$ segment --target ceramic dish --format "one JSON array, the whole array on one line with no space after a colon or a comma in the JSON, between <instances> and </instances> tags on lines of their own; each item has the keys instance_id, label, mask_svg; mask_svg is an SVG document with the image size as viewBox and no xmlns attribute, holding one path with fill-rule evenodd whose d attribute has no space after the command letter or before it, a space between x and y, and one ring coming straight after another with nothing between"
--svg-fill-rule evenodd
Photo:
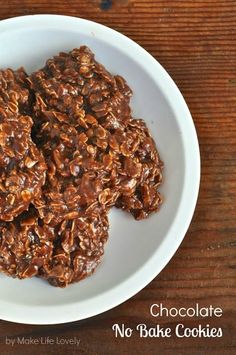
<instances>
[{"instance_id":1,"label":"ceramic dish","mask_svg":"<svg viewBox=\"0 0 236 355\"><path fill-rule=\"evenodd\" d=\"M68 51L83 44L89 46L96 55L97 60L105 65L110 72L121 75L126 79L134 94L131 103L134 117L144 118L156 142L158 150L165 164L163 184L161 190L164 197L164 202L160 212L143 221L137 222L129 215L113 208L109 216L110 222L110 235L102 262L94 274L83 281L63 289L53 287L44 281L36 278L21 281L0 275L0 318L9 321L33 324L53 324L79 320L93 316L110 309L125 301L143 288L164 268L179 246L186 232L192 217L197 199L200 175L200 160L198 143L195 128L188 108L181 94L171 78L158 62L140 46L125 36L102 25L82 19L63 16L47 15L35 15L0 21L0 68L8 67L17 68L23 65L29 73L43 66L46 59L60 51Z\"/></svg>"}]
</instances>

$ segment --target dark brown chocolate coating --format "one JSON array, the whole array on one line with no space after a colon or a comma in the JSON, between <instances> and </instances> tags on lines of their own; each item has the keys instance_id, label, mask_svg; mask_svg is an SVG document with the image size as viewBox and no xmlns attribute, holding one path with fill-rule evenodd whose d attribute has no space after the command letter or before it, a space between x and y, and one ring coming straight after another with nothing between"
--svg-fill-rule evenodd
<instances>
[{"instance_id":1,"label":"dark brown chocolate coating","mask_svg":"<svg viewBox=\"0 0 236 355\"><path fill-rule=\"evenodd\" d=\"M15 72L9 69L0 72L0 220L11 221L22 212L28 209L29 205L37 198L41 195L41 188L45 181L46 171L46 165L43 156L31 139L31 131L33 122L30 116L24 114L29 108L29 92L24 86L24 82L26 75L22 69Z\"/></svg>"}]
</instances>

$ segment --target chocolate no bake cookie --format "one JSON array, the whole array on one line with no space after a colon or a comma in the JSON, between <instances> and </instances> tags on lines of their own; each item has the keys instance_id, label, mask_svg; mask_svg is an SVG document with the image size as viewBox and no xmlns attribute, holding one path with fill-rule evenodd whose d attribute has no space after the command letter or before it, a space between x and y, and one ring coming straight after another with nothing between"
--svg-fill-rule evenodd
<instances>
[{"instance_id":1,"label":"chocolate no bake cookie","mask_svg":"<svg viewBox=\"0 0 236 355\"><path fill-rule=\"evenodd\" d=\"M0 72L0 146L2 153L0 160L0 198L2 202L0 209L0 253L0 269L8 274L22 278L33 276L38 276L48 280L53 285L63 287L70 283L77 281L91 274L99 263L104 252L104 245L108 236L108 213L111 207L115 206L131 213L138 220L146 218L153 212L158 210L162 202L158 189L162 179L163 164L159 157L155 144L143 119L135 119L131 116L130 99L132 92L124 79L118 75L114 76L95 60L94 55L89 48L83 46L68 53L61 53L46 62L45 67L27 76L22 68L15 72L9 70Z\"/></svg>"}]
</instances>

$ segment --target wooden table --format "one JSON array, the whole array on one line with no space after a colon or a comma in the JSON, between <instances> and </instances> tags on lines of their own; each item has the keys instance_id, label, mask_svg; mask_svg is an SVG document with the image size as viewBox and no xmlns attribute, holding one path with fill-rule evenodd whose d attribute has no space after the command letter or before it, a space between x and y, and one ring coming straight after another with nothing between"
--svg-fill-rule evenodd
<instances>
[{"instance_id":1,"label":"wooden table","mask_svg":"<svg viewBox=\"0 0 236 355\"><path fill-rule=\"evenodd\" d=\"M182 92L192 113L200 143L202 167L200 195L194 217L184 241L176 254L159 276L133 298L112 310L93 318L84 321L53 326L40 326L22 325L0 321L0 354L171 354L236 354L236 155L236 0L96 0L92 1L80 0L55 1L41 0L8 1L0 0L0 19L16 16L40 13L65 14L90 19L111 27L130 37L150 52L168 71ZM150 315L149 308L151 304L161 302L168 307L189 307L198 303L203 307L211 306L223 308L222 318L213 317L205 319L173 317L159 317L158 321L162 326L173 328L182 321L186 327L209 324L213 327L221 327L223 331L223 338L140 338L136 333L130 338L116 338L111 328L114 323L123 323L127 326L132 327L139 323L145 323L149 326L155 326L157 320ZM16 345L12 347L6 344L6 337L18 338L17 336L36 339L48 337L54 339L69 339L75 337L80 340L79 348L73 345Z\"/></svg>"}]
</instances>

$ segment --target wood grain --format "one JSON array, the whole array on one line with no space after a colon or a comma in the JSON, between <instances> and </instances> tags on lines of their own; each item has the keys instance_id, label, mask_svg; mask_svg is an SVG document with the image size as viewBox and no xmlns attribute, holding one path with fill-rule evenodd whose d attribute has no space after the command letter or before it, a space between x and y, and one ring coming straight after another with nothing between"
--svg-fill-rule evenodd
<instances>
[{"instance_id":1,"label":"wood grain","mask_svg":"<svg viewBox=\"0 0 236 355\"><path fill-rule=\"evenodd\" d=\"M196 127L200 143L202 165L201 186L199 198L193 221L181 246L171 261L156 279L134 297L118 307L103 314L85 321L53 326L39 326L21 325L0 321L0 354L160 354L236 354L236 153L236 0L130 0L96 1L74 0L62 1L34 0L10 1L0 0L0 18L39 13L65 14L90 19L111 27L130 37L150 52L168 71L182 92L190 108ZM111 328L114 323L124 323L132 328L140 322L155 326L156 320L150 316L149 309L151 304L161 302L169 307L193 306L197 302L202 306L217 306L223 308L223 317L201 320L200 323L223 328L223 338L145 338L141 339L136 335L125 339L119 338L115 339ZM36 338L49 336L53 338L71 338L75 336L80 339L79 349L72 345L6 346L6 337L26 336ZM183 319L166 317L157 320L164 326L173 327ZM182 322L187 326L193 327L199 324L199 319L188 318Z\"/></svg>"}]
</instances>

